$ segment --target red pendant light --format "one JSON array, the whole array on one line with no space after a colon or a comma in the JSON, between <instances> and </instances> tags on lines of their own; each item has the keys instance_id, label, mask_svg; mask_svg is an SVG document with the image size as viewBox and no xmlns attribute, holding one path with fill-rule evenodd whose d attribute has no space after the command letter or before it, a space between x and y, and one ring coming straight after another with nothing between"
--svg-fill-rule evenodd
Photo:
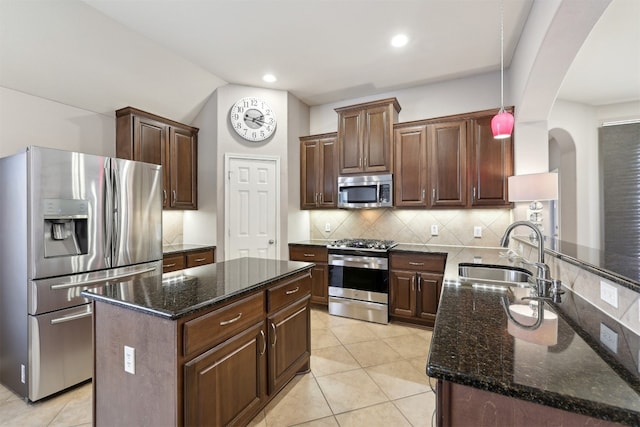
<instances>
[{"instance_id":1,"label":"red pendant light","mask_svg":"<svg viewBox=\"0 0 640 427\"><path fill-rule=\"evenodd\" d=\"M514 122L514 118L512 114L505 111L504 106L504 46L503 13L503 1L501 1L501 107L497 115L492 118L491 125L492 131L494 138L499 139L509 138L513 130Z\"/></svg>"}]
</instances>

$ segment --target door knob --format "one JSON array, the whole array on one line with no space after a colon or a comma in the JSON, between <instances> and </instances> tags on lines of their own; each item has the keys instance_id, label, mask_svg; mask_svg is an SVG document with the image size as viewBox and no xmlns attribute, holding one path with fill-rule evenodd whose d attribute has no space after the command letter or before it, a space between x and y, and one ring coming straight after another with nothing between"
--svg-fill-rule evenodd
<instances>
[{"instance_id":1,"label":"door knob","mask_svg":"<svg viewBox=\"0 0 640 427\"><path fill-rule=\"evenodd\" d=\"M270 244L274 244L275 242L275 240L271 239L267 242Z\"/></svg>"}]
</instances>

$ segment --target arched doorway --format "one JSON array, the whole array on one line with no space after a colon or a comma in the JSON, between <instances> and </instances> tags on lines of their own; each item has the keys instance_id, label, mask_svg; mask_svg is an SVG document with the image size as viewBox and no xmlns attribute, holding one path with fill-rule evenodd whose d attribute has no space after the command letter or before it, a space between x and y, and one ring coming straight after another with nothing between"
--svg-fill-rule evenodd
<instances>
[{"instance_id":1,"label":"arched doorway","mask_svg":"<svg viewBox=\"0 0 640 427\"><path fill-rule=\"evenodd\" d=\"M559 195L555 215L557 219L553 232L563 241L577 243L577 200L576 153L574 141L572 137L565 129L555 128L549 131L549 171L557 171L558 175Z\"/></svg>"}]
</instances>

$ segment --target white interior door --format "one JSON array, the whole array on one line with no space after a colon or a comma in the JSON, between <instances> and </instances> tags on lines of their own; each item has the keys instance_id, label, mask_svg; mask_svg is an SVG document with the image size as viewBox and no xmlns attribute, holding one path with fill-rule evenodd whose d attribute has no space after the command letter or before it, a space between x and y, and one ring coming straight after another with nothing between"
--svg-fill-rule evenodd
<instances>
[{"instance_id":1,"label":"white interior door","mask_svg":"<svg viewBox=\"0 0 640 427\"><path fill-rule=\"evenodd\" d=\"M278 224L279 190L279 159L270 157L251 157L230 154L225 155L226 175L227 176L225 194L226 203L225 226L226 233L225 252L225 260L245 257L252 257L276 259L279 252L279 229Z\"/></svg>"}]
</instances>

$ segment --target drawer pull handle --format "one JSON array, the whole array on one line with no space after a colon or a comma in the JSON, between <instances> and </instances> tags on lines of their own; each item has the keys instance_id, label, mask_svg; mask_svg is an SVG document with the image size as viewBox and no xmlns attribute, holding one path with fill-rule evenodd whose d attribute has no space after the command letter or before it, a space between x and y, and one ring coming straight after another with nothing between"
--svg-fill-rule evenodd
<instances>
[{"instance_id":1,"label":"drawer pull handle","mask_svg":"<svg viewBox=\"0 0 640 427\"><path fill-rule=\"evenodd\" d=\"M239 320L241 318L242 314L242 312L240 312L237 316L232 319L220 322L220 326L224 326L235 322Z\"/></svg>"},{"instance_id":2,"label":"drawer pull handle","mask_svg":"<svg viewBox=\"0 0 640 427\"><path fill-rule=\"evenodd\" d=\"M267 347L267 343L265 334L264 330L261 330L260 333L261 336L263 341L263 347L261 353L260 351L260 356L264 355L266 351Z\"/></svg>"},{"instance_id":3,"label":"drawer pull handle","mask_svg":"<svg viewBox=\"0 0 640 427\"><path fill-rule=\"evenodd\" d=\"M206 260L206 258L198 258L193 261L197 262L201 262Z\"/></svg>"},{"instance_id":4,"label":"drawer pull handle","mask_svg":"<svg viewBox=\"0 0 640 427\"><path fill-rule=\"evenodd\" d=\"M296 289L286 291L285 294L287 295L291 295L299 291L299 287L294 288Z\"/></svg>"},{"instance_id":5,"label":"drawer pull handle","mask_svg":"<svg viewBox=\"0 0 640 427\"><path fill-rule=\"evenodd\" d=\"M424 266L424 262L419 262L421 263L415 262L409 262L410 265L415 266Z\"/></svg>"},{"instance_id":6,"label":"drawer pull handle","mask_svg":"<svg viewBox=\"0 0 640 427\"><path fill-rule=\"evenodd\" d=\"M315 255L316 254L304 253L304 256L307 257L314 257Z\"/></svg>"},{"instance_id":7,"label":"drawer pull handle","mask_svg":"<svg viewBox=\"0 0 640 427\"><path fill-rule=\"evenodd\" d=\"M176 263L172 263L170 264L164 264L163 267L167 267L167 268L176 266Z\"/></svg>"}]
</instances>

